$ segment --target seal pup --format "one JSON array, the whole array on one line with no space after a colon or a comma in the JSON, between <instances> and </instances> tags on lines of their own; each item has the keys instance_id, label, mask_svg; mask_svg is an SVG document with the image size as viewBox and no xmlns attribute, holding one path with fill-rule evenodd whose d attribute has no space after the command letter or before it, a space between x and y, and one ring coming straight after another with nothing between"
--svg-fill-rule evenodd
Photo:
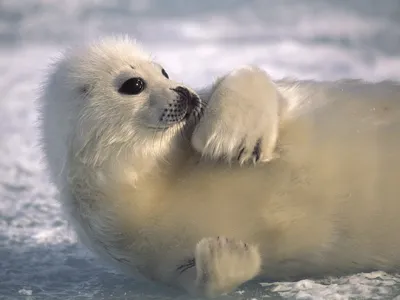
<instances>
[{"instance_id":1,"label":"seal pup","mask_svg":"<svg viewBox=\"0 0 400 300\"><path fill-rule=\"evenodd\" d=\"M377 269L389 271L397 269L400 263L400 242L397 238L400 222L398 215L400 208L398 179L400 174L399 143L400 117L399 86L391 82L372 84L355 81L328 83L289 81L274 82L258 67L245 67L231 72L206 89L198 92L168 78L166 71L130 40L111 38L68 51L57 63L44 86L42 114L42 126L44 147L51 174L57 184L63 205L82 241L97 253L127 272L141 274L148 278L183 288L192 294L211 297L231 291L243 283L259 276L280 280L307 276L333 275Z\"/></svg>"},{"instance_id":2,"label":"seal pup","mask_svg":"<svg viewBox=\"0 0 400 300\"><path fill-rule=\"evenodd\" d=\"M193 294L212 296L232 289L257 274L260 264L260 257L256 248L245 243L224 238L202 238L201 228L192 219L186 224L186 217L179 221L183 208L189 204L187 197L170 202L172 206L168 208L168 198L178 196L169 193L197 166L203 154L196 152L190 143L190 137L197 120L201 115L204 104L193 90L170 79L166 71L135 43L126 38L109 38L68 50L55 64L44 84L41 105L43 147L51 176L58 188L63 206L80 239L92 250L124 271L182 287ZM236 248L235 253L226 252L219 260L229 262L219 271L231 275L225 279L215 281L209 268L214 267L213 257L224 253L223 249ZM252 155L246 155L249 161L262 156L261 147ZM196 271L193 275L193 256L196 251ZM232 269L240 268L241 272L234 275ZM213 254L209 251L220 249Z\"/></svg>"}]
</instances>

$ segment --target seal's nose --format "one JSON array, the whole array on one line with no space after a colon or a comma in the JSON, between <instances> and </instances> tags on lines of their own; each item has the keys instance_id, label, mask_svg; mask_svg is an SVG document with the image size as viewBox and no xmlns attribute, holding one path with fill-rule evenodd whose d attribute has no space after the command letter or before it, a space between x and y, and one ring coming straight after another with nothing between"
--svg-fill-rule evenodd
<instances>
[{"instance_id":1,"label":"seal's nose","mask_svg":"<svg viewBox=\"0 0 400 300\"><path fill-rule=\"evenodd\" d=\"M188 116L195 108L200 106L200 101L199 97L195 94L191 92L186 88L181 86L171 89L172 90L176 92L179 96L180 101L182 101L186 106Z\"/></svg>"},{"instance_id":2,"label":"seal's nose","mask_svg":"<svg viewBox=\"0 0 400 300\"><path fill-rule=\"evenodd\" d=\"M192 104L192 99L194 95L186 88L184 87L178 86L178 87L171 89L176 92L180 97L181 98L190 105Z\"/></svg>"}]
</instances>

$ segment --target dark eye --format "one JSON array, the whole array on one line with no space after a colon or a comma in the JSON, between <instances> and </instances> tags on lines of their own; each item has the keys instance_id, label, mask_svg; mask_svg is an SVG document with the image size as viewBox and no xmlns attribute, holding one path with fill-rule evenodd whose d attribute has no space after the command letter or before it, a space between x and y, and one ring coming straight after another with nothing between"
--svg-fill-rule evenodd
<instances>
[{"instance_id":1,"label":"dark eye","mask_svg":"<svg viewBox=\"0 0 400 300\"><path fill-rule=\"evenodd\" d=\"M136 95L140 93L144 90L145 86L145 83L143 79L141 78L131 78L127 80L126 80L119 89L118 92L122 94L132 95Z\"/></svg>"},{"instance_id":2,"label":"dark eye","mask_svg":"<svg viewBox=\"0 0 400 300\"><path fill-rule=\"evenodd\" d=\"M164 77L165 76L168 80L169 78L169 77L166 71L164 70L166 69L162 69L162 71L161 71Z\"/></svg>"}]
</instances>

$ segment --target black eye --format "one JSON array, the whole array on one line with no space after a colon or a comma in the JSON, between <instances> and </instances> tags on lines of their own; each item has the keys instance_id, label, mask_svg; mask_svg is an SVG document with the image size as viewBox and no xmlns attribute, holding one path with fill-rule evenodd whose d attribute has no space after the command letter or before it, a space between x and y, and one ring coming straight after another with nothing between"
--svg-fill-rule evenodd
<instances>
[{"instance_id":1,"label":"black eye","mask_svg":"<svg viewBox=\"0 0 400 300\"><path fill-rule=\"evenodd\" d=\"M141 78L131 78L127 80L126 80L119 89L118 92L122 94L132 95L136 95L140 93L144 90L145 86L145 83L143 79Z\"/></svg>"},{"instance_id":2,"label":"black eye","mask_svg":"<svg viewBox=\"0 0 400 300\"><path fill-rule=\"evenodd\" d=\"M166 69L162 69L162 71L161 71L164 76L168 79L169 79L169 77L166 71L164 70Z\"/></svg>"}]
</instances>

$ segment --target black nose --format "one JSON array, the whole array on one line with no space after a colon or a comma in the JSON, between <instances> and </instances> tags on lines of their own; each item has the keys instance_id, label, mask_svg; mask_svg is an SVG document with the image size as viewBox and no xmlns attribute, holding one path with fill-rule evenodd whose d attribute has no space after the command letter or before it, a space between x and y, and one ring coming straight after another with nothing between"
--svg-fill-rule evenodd
<instances>
[{"instance_id":1,"label":"black nose","mask_svg":"<svg viewBox=\"0 0 400 300\"><path fill-rule=\"evenodd\" d=\"M187 101L188 104L192 104L193 100L193 99L195 96L194 94L190 92L187 88L179 86L178 87L171 89L174 91L184 100Z\"/></svg>"},{"instance_id":2,"label":"black nose","mask_svg":"<svg viewBox=\"0 0 400 300\"><path fill-rule=\"evenodd\" d=\"M201 111L200 98L195 94L191 92L186 88L184 87L179 86L171 90L175 91L179 96L179 101L183 102L186 109L186 116L190 116L191 115L193 111L198 111L196 112L201 113Z\"/></svg>"}]
</instances>

